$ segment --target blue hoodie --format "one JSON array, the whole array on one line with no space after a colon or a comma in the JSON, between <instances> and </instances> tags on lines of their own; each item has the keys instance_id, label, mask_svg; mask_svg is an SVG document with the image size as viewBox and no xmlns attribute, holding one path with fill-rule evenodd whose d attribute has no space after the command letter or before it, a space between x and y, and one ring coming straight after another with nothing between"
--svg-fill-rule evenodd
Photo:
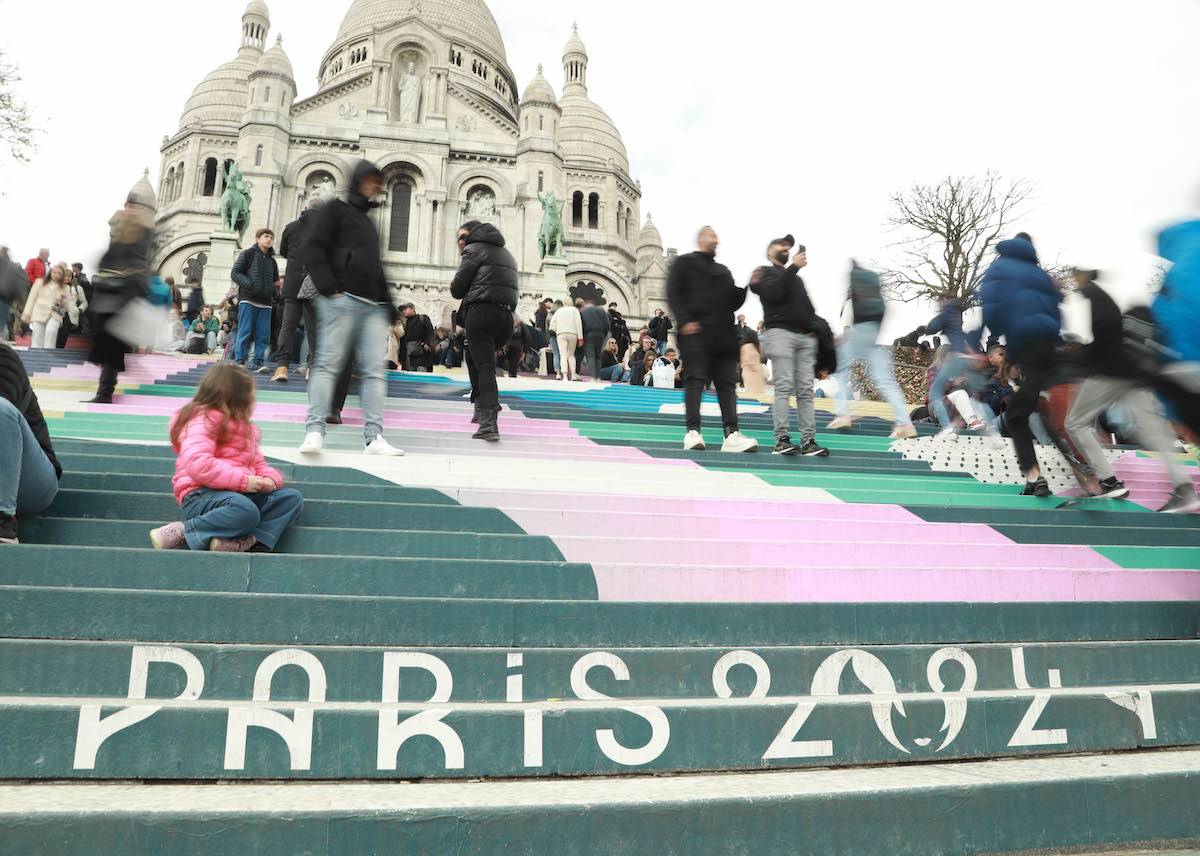
<instances>
[{"instance_id":1,"label":"blue hoodie","mask_svg":"<svg viewBox=\"0 0 1200 856\"><path fill-rule=\"evenodd\" d=\"M983 325L995 335L1003 335L1011 352L1019 352L1027 342L1039 340L1057 340L1061 333L1060 295L1051 277L1039 266L1036 251L1032 243L1020 238L1003 241L997 247L998 257L985 275L981 285L981 295L983 307Z\"/></svg>"},{"instance_id":2,"label":"blue hoodie","mask_svg":"<svg viewBox=\"0 0 1200 856\"><path fill-rule=\"evenodd\" d=\"M1152 308L1165 345L1180 354L1183 361L1200 361L1200 220L1193 219L1166 229L1159 235L1159 255L1173 264L1166 276L1163 287Z\"/></svg>"}]
</instances>

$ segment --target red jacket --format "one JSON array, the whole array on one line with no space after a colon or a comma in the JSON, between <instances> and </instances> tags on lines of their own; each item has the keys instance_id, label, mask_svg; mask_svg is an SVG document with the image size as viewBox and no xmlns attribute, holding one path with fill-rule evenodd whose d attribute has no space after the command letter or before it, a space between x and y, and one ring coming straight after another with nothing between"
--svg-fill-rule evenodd
<instances>
[{"instance_id":1,"label":"red jacket","mask_svg":"<svg viewBox=\"0 0 1200 856\"><path fill-rule=\"evenodd\" d=\"M48 264L39 257L35 257L28 262L25 269L27 278L31 286L39 280L44 279L48 273Z\"/></svg>"},{"instance_id":2,"label":"red jacket","mask_svg":"<svg viewBox=\"0 0 1200 856\"><path fill-rule=\"evenodd\" d=\"M245 493L251 476L271 479L279 489L284 486L284 477L266 463L259 445L261 435L258 429L250 423L235 423L230 426L228 443L218 448L216 441L218 428L223 415L215 411L209 410L195 414L181 433L173 487L175 496L180 505L188 494L202 488L218 491Z\"/></svg>"}]
</instances>

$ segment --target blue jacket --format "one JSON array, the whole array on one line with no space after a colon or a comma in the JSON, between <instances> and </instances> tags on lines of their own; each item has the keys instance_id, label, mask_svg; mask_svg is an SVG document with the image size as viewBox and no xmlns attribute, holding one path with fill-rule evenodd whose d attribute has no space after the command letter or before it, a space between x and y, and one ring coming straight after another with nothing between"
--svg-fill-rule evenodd
<instances>
[{"instance_id":1,"label":"blue jacket","mask_svg":"<svg viewBox=\"0 0 1200 856\"><path fill-rule=\"evenodd\" d=\"M946 303L938 314L925 328L926 335L942 334L945 338L946 342L954 353L964 353L980 350L979 336L978 332L971 334L964 332L964 307L961 301L951 300Z\"/></svg>"},{"instance_id":2,"label":"blue jacket","mask_svg":"<svg viewBox=\"0 0 1200 856\"><path fill-rule=\"evenodd\" d=\"M1200 361L1200 220L1191 220L1166 229L1159 237L1159 255L1173 265L1167 274L1161 291L1152 308L1164 344L1181 355L1182 361Z\"/></svg>"},{"instance_id":3,"label":"blue jacket","mask_svg":"<svg viewBox=\"0 0 1200 856\"><path fill-rule=\"evenodd\" d=\"M1022 238L1002 241L997 247L998 257L985 275L981 285L983 312L983 325L995 335L1004 335L1010 352L1021 350L1025 343L1038 340L1057 340L1061 333L1060 295L1052 279L1039 265L1034 245Z\"/></svg>"}]
</instances>

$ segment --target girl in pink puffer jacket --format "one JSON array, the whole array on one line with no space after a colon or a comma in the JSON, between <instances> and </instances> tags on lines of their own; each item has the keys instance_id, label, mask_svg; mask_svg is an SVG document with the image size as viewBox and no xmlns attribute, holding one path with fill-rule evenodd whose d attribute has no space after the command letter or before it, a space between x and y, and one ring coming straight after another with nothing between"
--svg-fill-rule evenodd
<instances>
[{"instance_id":1,"label":"girl in pink puffer jacket","mask_svg":"<svg viewBox=\"0 0 1200 856\"><path fill-rule=\"evenodd\" d=\"M183 523L172 523L151 532L150 538L155 549L189 549L232 553L273 551L280 538L302 511L303 499L296 490L284 487L284 477L266 463L260 448L260 432L250 421L255 405L255 385L249 372L233 363L219 363L206 374L193 400L178 412L171 425L171 442L178 456L173 484L174 493L183 510Z\"/></svg>"}]
</instances>

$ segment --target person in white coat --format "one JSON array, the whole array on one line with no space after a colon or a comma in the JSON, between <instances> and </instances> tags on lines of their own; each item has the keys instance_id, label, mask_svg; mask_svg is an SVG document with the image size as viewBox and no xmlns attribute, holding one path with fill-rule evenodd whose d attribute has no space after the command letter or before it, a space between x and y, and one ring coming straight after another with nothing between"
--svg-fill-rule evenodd
<instances>
[{"instance_id":1,"label":"person in white coat","mask_svg":"<svg viewBox=\"0 0 1200 856\"><path fill-rule=\"evenodd\" d=\"M31 347L37 349L54 348L57 340L58 332L69 307L69 295L65 272L67 267L62 264L55 264L50 270L48 276L35 282L27 300L22 317L23 322L30 325L32 332L32 340Z\"/></svg>"},{"instance_id":2,"label":"person in white coat","mask_svg":"<svg viewBox=\"0 0 1200 856\"><path fill-rule=\"evenodd\" d=\"M579 342L583 336L583 328L582 317L579 309L585 304L581 298L574 305L566 304L555 312L551 319L549 329L556 337L566 379L571 381L580 379L576 376L577 367L576 354Z\"/></svg>"}]
</instances>

